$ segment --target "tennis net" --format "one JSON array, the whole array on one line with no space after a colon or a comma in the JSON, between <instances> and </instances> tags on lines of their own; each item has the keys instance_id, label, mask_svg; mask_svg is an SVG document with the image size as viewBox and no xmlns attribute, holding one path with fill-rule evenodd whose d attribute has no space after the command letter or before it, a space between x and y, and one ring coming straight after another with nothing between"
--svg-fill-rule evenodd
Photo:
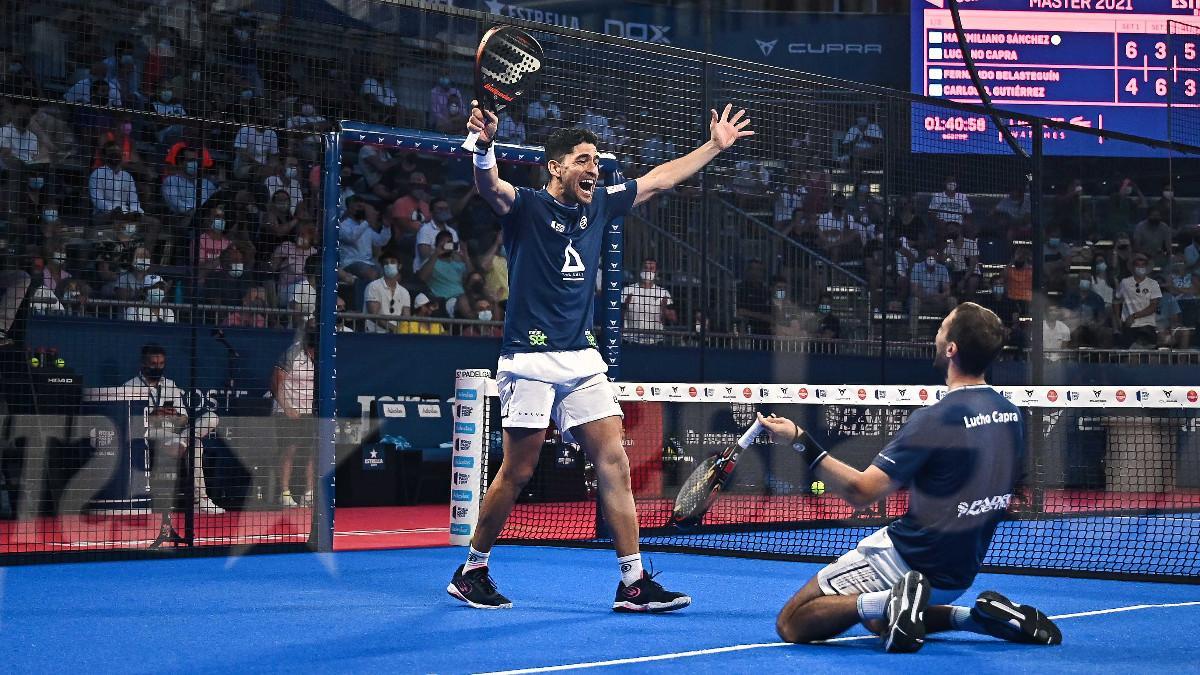
<instances>
[{"instance_id":1,"label":"tennis net","mask_svg":"<svg viewBox=\"0 0 1200 675\"><path fill-rule=\"evenodd\" d=\"M797 420L840 459L862 470L918 407L939 401L946 388L929 386L619 383L632 481L645 550L667 550L819 561L832 559L906 511L908 498L904 490L858 512L832 493L814 494L813 479L795 452L762 436L742 454L736 472L698 527L683 532L669 525L674 499L682 483L699 463L730 445L749 426L756 411L773 412ZM1196 406L1198 387L996 387L1023 411L1029 451L1024 475L993 540L984 565L990 570L1197 580L1200 574L1200 409ZM597 506L595 473L579 448L550 433L537 468L501 534L502 542L601 546L608 541L602 510ZM479 483L481 497L502 460L498 406L485 387L478 405L467 408L476 415L479 465L478 474L458 473L467 460L456 459L454 480L458 489ZM454 492L452 532L468 538L474 506L464 505L475 491L463 489ZM458 433L455 452L472 452L471 434Z\"/></svg>"}]
</instances>

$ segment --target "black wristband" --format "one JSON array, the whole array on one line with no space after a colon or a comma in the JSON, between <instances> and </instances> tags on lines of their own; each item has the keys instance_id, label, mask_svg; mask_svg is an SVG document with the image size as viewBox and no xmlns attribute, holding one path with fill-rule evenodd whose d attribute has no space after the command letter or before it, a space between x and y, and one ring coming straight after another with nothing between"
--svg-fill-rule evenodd
<instances>
[{"instance_id":1,"label":"black wristband","mask_svg":"<svg viewBox=\"0 0 1200 675\"><path fill-rule=\"evenodd\" d=\"M830 454L825 450L813 438L797 426L797 434L793 441L792 448L801 454L810 471L814 471L818 464Z\"/></svg>"},{"instance_id":2,"label":"black wristband","mask_svg":"<svg viewBox=\"0 0 1200 675\"><path fill-rule=\"evenodd\" d=\"M488 152L492 145L492 140L485 141L481 139L477 139L475 143L476 150L474 154L484 155Z\"/></svg>"}]
</instances>

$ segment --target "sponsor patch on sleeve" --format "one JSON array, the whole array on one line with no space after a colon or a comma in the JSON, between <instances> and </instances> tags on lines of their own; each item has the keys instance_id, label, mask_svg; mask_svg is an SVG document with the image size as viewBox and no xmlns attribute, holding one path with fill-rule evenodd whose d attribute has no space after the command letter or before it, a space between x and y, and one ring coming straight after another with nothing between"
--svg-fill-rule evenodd
<instances>
[{"instance_id":1,"label":"sponsor patch on sleeve","mask_svg":"<svg viewBox=\"0 0 1200 675\"><path fill-rule=\"evenodd\" d=\"M611 195L624 191L626 187L625 183L622 183L614 185L608 186L605 189L607 194Z\"/></svg>"}]
</instances>

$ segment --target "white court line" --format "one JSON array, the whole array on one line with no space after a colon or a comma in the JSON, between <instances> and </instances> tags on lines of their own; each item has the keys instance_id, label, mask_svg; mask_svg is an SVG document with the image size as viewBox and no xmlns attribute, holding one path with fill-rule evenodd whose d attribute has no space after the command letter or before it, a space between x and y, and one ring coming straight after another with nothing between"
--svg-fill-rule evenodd
<instances>
[{"instance_id":1,"label":"white court line","mask_svg":"<svg viewBox=\"0 0 1200 675\"><path fill-rule=\"evenodd\" d=\"M642 663L757 649L792 646L792 643L782 642L747 644L639 657L634 657L601 661L488 672L479 675L515 675L583 669ZM1174 603L1143 604L1057 615L1048 618L1055 620L1102 615L1147 609L1200 606L1200 600ZM815 644L834 643L878 638L875 634L834 638L813 643Z\"/></svg>"},{"instance_id":2,"label":"white court line","mask_svg":"<svg viewBox=\"0 0 1200 675\"><path fill-rule=\"evenodd\" d=\"M383 530L363 530L341 531L335 532L335 537L346 536L366 536L385 535L406 534L429 533L449 533L449 527L444 528L421 528L405 529Z\"/></svg>"}]
</instances>

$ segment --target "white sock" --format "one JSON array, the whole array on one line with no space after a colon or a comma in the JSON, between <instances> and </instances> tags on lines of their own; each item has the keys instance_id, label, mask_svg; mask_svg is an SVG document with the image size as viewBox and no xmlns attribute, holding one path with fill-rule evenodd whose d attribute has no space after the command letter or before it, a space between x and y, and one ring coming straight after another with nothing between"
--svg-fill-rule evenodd
<instances>
[{"instance_id":1,"label":"white sock","mask_svg":"<svg viewBox=\"0 0 1200 675\"><path fill-rule=\"evenodd\" d=\"M857 599L857 604L858 614L863 622L886 619L887 617L887 605L892 591L889 590L860 594Z\"/></svg>"},{"instance_id":2,"label":"white sock","mask_svg":"<svg viewBox=\"0 0 1200 675\"><path fill-rule=\"evenodd\" d=\"M957 630L965 631L982 634L989 634L971 617L971 608L960 606L950 606L950 622L952 627Z\"/></svg>"},{"instance_id":3,"label":"white sock","mask_svg":"<svg viewBox=\"0 0 1200 675\"><path fill-rule=\"evenodd\" d=\"M485 553L478 551L472 547L469 547L469 552L463 570L463 574L479 568L487 567L490 555L490 551Z\"/></svg>"},{"instance_id":4,"label":"white sock","mask_svg":"<svg viewBox=\"0 0 1200 675\"><path fill-rule=\"evenodd\" d=\"M621 580L626 586L630 586L641 578L643 574L643 568L640 553L633 554L617 558L621 572Z\"/></svg>"}]
</instances>

